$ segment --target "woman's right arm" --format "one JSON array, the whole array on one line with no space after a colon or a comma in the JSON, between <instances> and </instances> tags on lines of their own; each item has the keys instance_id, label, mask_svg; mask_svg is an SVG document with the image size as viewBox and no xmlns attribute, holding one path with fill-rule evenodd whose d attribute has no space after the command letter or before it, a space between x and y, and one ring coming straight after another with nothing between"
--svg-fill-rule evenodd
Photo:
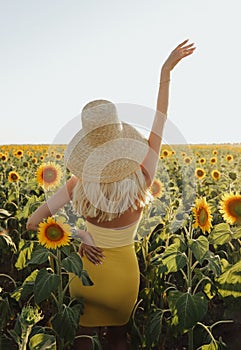
<instances>
[{"instance_id":1,"label":"woman's right arm","mask_svg":"<svg viewBox=\"0 0 241 350\"><path fill-rule=\"evenodd\" d=\"M147 154L144 160L141 165L143 169L146 176L147 186L149 187L152 183L154 179L158 163L162 139L162 135L164 126L167 116L168 105L169 99L169 90L170 74L172 70L180 60L189 55L193 53L195 49L194 44L184 45L187 43L188 39L187 39L176 47L171 53L163 65L161 71L159 87L157 102L156 111L152 127L148 141L149 149Z\"/></svg>"}]
</instances>

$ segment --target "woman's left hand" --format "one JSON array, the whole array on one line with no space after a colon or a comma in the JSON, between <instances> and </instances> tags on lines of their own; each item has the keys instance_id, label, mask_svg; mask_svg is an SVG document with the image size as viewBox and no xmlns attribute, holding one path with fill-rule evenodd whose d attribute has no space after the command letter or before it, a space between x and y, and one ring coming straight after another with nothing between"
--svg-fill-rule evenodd
<instances>
[{"instance_id":1,"label":"woman's left hand","mask_svg":"<svg viewBox=\"0 0 241 350\"><path fill-rule=\"evenodd\" d=\"M101 248L92 245L84 244L86 243L81 243L79 249L79 253L82 258L85 255L90 261L96 265L104 263L100 260L106 257L104 257L104 256Z\"/></svg>"}]
</instances>

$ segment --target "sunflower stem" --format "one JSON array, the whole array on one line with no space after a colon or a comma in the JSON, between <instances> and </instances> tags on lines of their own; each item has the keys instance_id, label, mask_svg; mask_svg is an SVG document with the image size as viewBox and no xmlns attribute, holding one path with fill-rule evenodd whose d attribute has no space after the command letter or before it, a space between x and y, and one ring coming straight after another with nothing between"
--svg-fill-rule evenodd
<instances>
[{"instance_id":1,"label":"sunflower stem","mask_svg":"<svg viewBox=\"0 0 241 350\"><path fill-rule=\"evenodd\" d=\"M60 280L60 282L58 288L58 306L59 312L61 312L63 307L63 284L61 270L61 253L60 249L57 248L57 260L56 265L57 275L59 276Z\"/></svg>"},{"instance_id":2,"label":"sunflower stem","mask_svg":"<svg viewBox=\"0 0 241 350\"><path fill-rule=\"evenodd\" d=\"M191 292L192 286L192 252L189 246L188 248L188 254L187 271L187 286L188 292ZM187 238L190 239L192 239L192 235L193 231L191 223L189 225L189 229L187 234Z\"/></svg>"},{"instance_id":3,"label":"sunflower stem","mask_svg":"<svg viewBox=\"0 0 241 350\"><path fill-rule=\"evenodd\" d=\"M72 276L74 277L70 278L65 287L63 291L63 297L64 297L68 289L69 285L76 276Z\"/></svg>"},{"instance_id":4,"label":"sunflower stem","mask_svg":"<svg viewBox=\"0 0 241 350\"><path fill-rule=\"evenodd\" d=\"M193 328L191 328L188 333L188 348L189 350L193 350Z\"/></svg>"}]
</instances>

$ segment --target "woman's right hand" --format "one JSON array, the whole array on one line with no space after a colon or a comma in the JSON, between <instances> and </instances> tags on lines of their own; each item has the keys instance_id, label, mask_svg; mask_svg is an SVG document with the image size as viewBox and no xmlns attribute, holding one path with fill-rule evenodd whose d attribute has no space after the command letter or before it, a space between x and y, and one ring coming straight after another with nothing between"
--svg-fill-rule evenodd
<instances>
[{"instance_id":1,"label":"woman's right hand","mask_svg":"<svg viewBox=\"0 0 241 350\"><path fill-rule=\"evenodd\" d=\"M196 48L196 47L192 46L194 45L194 43L186 45L184 45L188 42L189 38L178 45L171 53L167 59L164 63L162 67L163 70L171 71L177 64L177 63L185 57L193 53Z\"/></svg>"},{"instance_id":2,"label":"woman's right hand","mask_svg":"<svg viewBox=\"0 0 241 350\"><path fill-rule=\"evenodd\" d=\"M96 265L101 264L102 264L101 258L102 259L106 258L104 256L101 248L92 245L84 244L86 243L81 243L79 249L79 253L82 258L85 255L88 259L89 260Z\"/></svg>"}]
</instances>

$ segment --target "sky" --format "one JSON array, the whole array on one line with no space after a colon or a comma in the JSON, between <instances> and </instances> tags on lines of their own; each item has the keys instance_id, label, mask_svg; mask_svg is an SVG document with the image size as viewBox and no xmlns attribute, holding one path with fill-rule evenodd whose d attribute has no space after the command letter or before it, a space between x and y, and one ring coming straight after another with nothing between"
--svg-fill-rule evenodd
<instances>
[{"instance_id":1,"label":"sky","mask_svg":"<svg viewBox=\"0 0 241 350\"><path fill-rule=\"evenodd\" d=\"M197 48L194 54L182 60L171 73L170 94L168 117L163 137L164 143L240 143L241 118L240 95L241 68L240 21L241 5L239 0L104 0L0 0L0 45L1 49L0 68L0 111L1 117L0 144L36 144L67 143L81 126L80 111L87 102L96 99L107 99L121 106L129 106L132 112L131 123L150 129L153 121L159 84L161 66L171 52L179 43L188 38ZM124 120L130 122L129 117L122 116Z\"/></svg>"}]
</instances>

